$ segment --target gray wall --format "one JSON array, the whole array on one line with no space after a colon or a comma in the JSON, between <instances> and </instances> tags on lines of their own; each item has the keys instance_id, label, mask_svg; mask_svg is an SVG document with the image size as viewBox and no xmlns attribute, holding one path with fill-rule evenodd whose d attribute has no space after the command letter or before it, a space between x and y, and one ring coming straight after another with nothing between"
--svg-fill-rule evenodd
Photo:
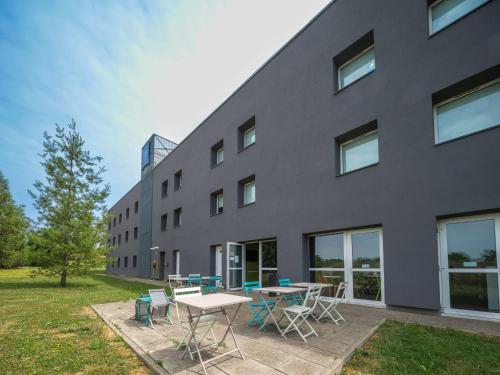
<instances>
[{"instance_id":1,"label":"gray wall","mask_svg":"<svg viewBox=\"0 0 500 375\"><path fill-rule=\"evenodd\" d=\"M210 245L277 237L279 275L299 279L307 277L307 249L304 239L306 233L379 225L384 228L385 298L387 304L439 310L439 284L436 221L438 217L500 208L500 127L441 145L435 145L432 106L433 93L500 63L500 1L493 1L432 37L428 36L427 1L402 2L395 0L338 0L207 119L164 160L153 171L152 245L167 251L167 259L171 259L173 250L181 250L181 273L210 272ZM377 165L346 175L336 176L335 137L377 119L380 161ZM375 33L376 71L341 91L333 93L333 57L371 30ZM256 178L256 204L241 208L237 207L237 181L253 174ZM256 124L256 144L241 152L237 151L238 127L253 116ZM224 214L210 217L210 193L224 188ZM212 170L210 164L210 148L224 138L224 162ZM183 226L173 229L173 210L182 206ZM173 192L173 176L180 168L183 172L183 188ZM168 213L168 231L160 232L160 215ZM168 197L161 199L161 182L169 180Z\"/></svg>"}]
</instances>

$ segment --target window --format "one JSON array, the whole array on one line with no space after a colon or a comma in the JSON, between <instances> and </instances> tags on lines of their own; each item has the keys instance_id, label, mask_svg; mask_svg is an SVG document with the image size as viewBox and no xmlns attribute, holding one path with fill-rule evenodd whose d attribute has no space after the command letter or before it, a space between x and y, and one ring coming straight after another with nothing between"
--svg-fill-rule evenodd
<instances>
[{"instance_id":1,"label":"window","mask_svg":"<svg viewBox=\"0 0 500 375\"><path fill-rule=\"evenodd\" d=\"M117 257L117 268L120 268L120 257Z\"/></svg>"},{"instance_id":2,"label":"window","mask_svg":"<svg viewBox=\"0 0 500 375\"><path fill-rule=\"evenodd\" d=\"M134 227L134 232L133 237L134 235L134 240L138 238L138 227Z\"/></svg>"},{"instance_id":3,"label":"window","mask_svg":"<svg viewBox=\"0 0 500 375\"><path fill-rule=\"evenodd\" d=\"M271 286L276 285L277 279L278 270L277 266L277 243L276 239L271 241L265 241L261 242L261 278L263 286Z\"/></svg>"},{"instance_id":4,"label":"window","mask_svg":"<svg viewBox=\"0 0 500 375\"><path fill-rule=\"evenodd\" d=\"M126 219L129 219L130 214L130 210L128 207L126 210Z\"/></svg>"},{"instance_id":5,"label":"window","mask_svg":"<svg viewBox=\"0 0 500 375\"><path fill-rule=\"evenodd\" d=\"M122 244L121 243L121 234L119 234L118 237L118 245Z\"/></svg>"},{"instance_id":6,"label":"window","mask_svg":"<svg viewBox=\"0 0 500 375\"><path fill-rule=\"evenodd\" d=\"M372 30L357 40L335 56L333 60L335 73L334 78L334 85L336 90L340 90L357 81L375 70L375 59L374 34Z\"/></svg>"},{"instance_id":7,"label":"window","mask_svg":"<svg viewBox=\"0 0 500 375\"><path fill-rule=\"evenodd\" d=\"M378 146L378 131L374 131L348 141L340 145L341 173L345 173L378 163L379 159Z\"/></svg>"},{"instance_id":8,"label":"window","mask_svg":"<svg viewBox=\"0 0 500 375\"><path fill-rule=\"evenodd\" d=\"M124 267L127 268L128 266L128 258L126 255L124 258Z\"/></svg>"},{"instance_id":9,"label":"window","mask_svg":"<svg viewBox=\"0 0 500 375\"><path fill-rule=\"evenodd\" d=\"M133 257L133 268L136 268L137 264L137 257L135 254Z\"/></svg>"},{"instance_id":10,"label":"window","mask_svg":"<svg viewBox=\"0 0 500 375\"><path fill-rule=\"evenodd\" d=\"M167 230L167 214L165 214L161 216L161 231L164 232Z\"/></svg>"},{"instance_id":11,"label":"window","mask_svg":"<svg viewBox=\"0 0 500 375\"><path fill-rule=\"evenodd\" d=\"M429 33L432 34L440 30L453 23L482 5L488 2L490 0L439 0L431 3L429 9Z\"/></svg>"},{"instance_id":12,"label":"window","mask_svg":"<svg viewBox=\"0 0 500 375\"><path fill-rule=\"evenodd\" d=\"M119 217L119 224L123 223L122 222L122 215L120 212Z\"/></svg>"},{"instance_id":13,"label":"window","mask_svg":"<svg viewBox=\"0 0 500 375\"><path fill-rule=\"evenodd\" d=\"M111 230L111 221L109 221L108 224L108 230Z\"/></svg>"},{"instance_id":14,"label":"window","mask_svg":"<svg viewBox=\"0 0 500 375\"><path fill-rule=\"evenodd\" d=\"M442 220L438 224L440 258L442 301L444 312L461 315L500 319L500 300L499 283L500 261L498 250L500 246L500 213Z\"/></svg>"},{"instance_id":15,"label":"window","mask_svg":"<svg viewBox=\"0 0 500 375\"><path fill-rule=\"evenodd\" d=\"M182 225L182 208L178 208L174 210L174 227L177 227Z\"/></svg>"},{"instance_id":16,"label":"window","mask_svg":"<svg viewBox=\"0 0 500 375\"><path fill-rule=\"evenodd\" d=\"M255 117L253 117L247 121L242 125L238 129L238 146L239 152L246 148L255 143L256 138L255 127Z\"/></svg>"},{"instance_id":17,"label":"window","mask_svg":"<svg viewBox=\"0 0 500 375\"><path fill-rule=\"evenodd\" d=\"M373 46L372 46L345 64L339 67L339 89L343 88L356 81L374 70L375 70L375 51Z\"/></svg>"},{"instance_id":18,"label":"window","mask_svg":"<svg viewBox=\"0 0 500 375\"><path fill-rule=\"evenodd\" d=\"M223 190L221 189L211 194L210 200L211 198L210 207L211 207L210 214L213 215L217 215L223 213Z\"/></svg>"},{"instance_id":19,"label":"window","mask_svg":"<svg viewBox=\"0 0 500 375\"><path fill-rule=\"evenodd\" d=\"M211 167L213 168L217 166L223 162L224 158L224 149L223 140L222 140L218 142L211 148Z\"/></svg>"},{"instance_id":20,"label":"window","mask_svg":"<svg viewBox=\"0 0 500 375\"><path fill-rule=\"evenodd\" d=\"M116 267L115 266L115 259L116 258L112 257L112 268Z\"/></svg>"},{"instance_id":21,"label":"window","mask_svg":"<svg viewBox=\"0 0 500 375\"><path fill-rule=\"evenodd\" d=\"M126 231L125 234L125 242L127 243L129 239L129 231Z\"/></svg>"},{"instance_id":22,"label":"window","mask_svg":"<svg viewBox=\"0 0 500 375\"><path fill-rule=\"evenodd\" d=\"M139 203L137 200L134 204L134 213L137 214L139 210Z\"/></svg>"},{"instance_id":23,"label":"window","mask_svg":"<svg viewBox=\"0 0 500 375\"><path fill-rule=\"evenodd\" d=\"M161 189L161 194L162 198L166 197L168 194L168 180L164 180L166 181L163 181Z\"/></svg>"},{"instance_id":24,"label":"window","mask_svg":"<svg viewBox=\"0 0 500 375\"><path fill-rule=\"evenodd\" d=\"M238 186L239 194L238 200L239 206L243 206L254 203L256 201L255 178L254 174L240 181Z\"/></svg>"},{"instance_id":25,"label":"window","mask_svg":"<svg viewBox=\"0 0 500 375\"><path fill-rule=\"evenodd\" d=\"M112 240L113 246L115 246L116 242L116 237L113 237L113 242Z\"/></svg>"},{"instance_id":26,"label":"window","mask_svg":"<svg viewBox=\"0 0 500 375\"><path fill-rule=\"evenodd\" d=\"M175 173L174 178L174 190L177 190L181 188L182 186L182 170L179 170L179 171Z\"/></svg>"},{"instance_id":27,"label":"window","mask_svg":"<svg viewBox=\"0 0 500 375\"><path fill-rule=\"evenodd\" d=\"M436 143L440 143L471 134L500 125L500 80L496 80L471 90L467 92L435 105L434 110Z\"/></svg>"},{"instance_id":28,"label":"window","mask_svg":"<svg viewBox=\"0 0 500 375\"><path fill-rule=\"evenodd\" d=\"M113 220L113 227L116 227L116 217L114 217Z\"/></svg>"}]
</instances>

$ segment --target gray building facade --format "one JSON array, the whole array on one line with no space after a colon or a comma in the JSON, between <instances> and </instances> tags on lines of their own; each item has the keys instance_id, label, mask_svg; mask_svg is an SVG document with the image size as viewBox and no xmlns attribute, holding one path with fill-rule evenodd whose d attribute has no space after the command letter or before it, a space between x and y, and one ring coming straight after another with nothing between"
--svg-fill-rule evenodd
<instances>
[{"instance_id":1,"label":"gray building facade","mask_svg":"<svg viewBox=\"0 0 500 375\"><path fill-rule=\"evenodd\" d=\"M384 307L398 306L499 320L500 239L500 1L473 1L470 9L455 9L450 1L334 0L178 145L174 145L157 160L143 152L142 180L109 210L114 216L110 224L110 243L115 245L107 271L111 273L166 279L168 274L221 274L227 288L239 288L244 280L260 280L263 284L276 283L278 277L334 283L348 281L347 301Z\"/></svg>"}]
</instances>

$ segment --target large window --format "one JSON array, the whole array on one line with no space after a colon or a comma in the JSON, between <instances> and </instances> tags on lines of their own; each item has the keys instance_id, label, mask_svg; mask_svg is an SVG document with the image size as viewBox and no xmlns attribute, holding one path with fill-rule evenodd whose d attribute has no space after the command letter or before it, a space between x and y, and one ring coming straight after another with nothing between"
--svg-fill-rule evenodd
<instances>
[{"instance_id":1,"label":"large window","mask_svg":"<svg viewBox=\"0 0 500 375\"><path fill-rule=\"evenodd\" d=\"M343 65L339 67L338 72L339 77L338 79L339 85L339 89L343 88L356 81L362 77L375 70L375 50L373 46L371 46L360 54L355 57L351 60L347 62Z\"/></svg>"},{"instance_id":2,"label":"large window","mask_svg":"<svg viewBox=\"0 0 500 375\"><path fill-rule=\"evenodd\" d=\"M500 81L498 80L451 99L436 105L434 109L435 118L436 144L500 125Z\"/></svg>"},{"instance_id":3,"label":"large window","mask_svg":"<svg viewBox=\"0 0 500 375\"><path fill-rule=\"evenodd\" d=\"M345 173L378 163L379 159L378 140L378 131L374 131L348 141L340 145L341 173Z\"/></svg>"},{"instance_id":4,"label":"large window","mask_svg":"<svg viewBox=\"0 0 500 375\"><path fill-rule=\"evenodd\" d=\"M373 303L378 304L384 302L383 291L382 233L381 229L367 229L329 234L314 235L309 237L310 281L334 285L329 289L330 294L334 295L338 284L343 281L347 281L346 298L352 301L361 301L369 304Z\"/></svg>"},{"instance_id":5,"label":"large window","mask_svg":"<svg viewBox=\"0 0 500 375\"><path fill-rule=\"evenodd\" d=\"M277 274L278 270L277 257L277 243L276 239L271 241L265 241L261 242L261 278L263 286L272 286L277 285Z\"/></svg>"},{"instance_id":6,"label":"large window","mask_svg":"<svg viewBox=\"0 0 500 375\"><path fill-rule=\"evenodd\" d=\"M498 249L500 245L500 214L493 214L457 219L445 220L439 223L439 237L442 291L442 303L446 312L464 315L490 317L500 320L499 291L499 260Z\"/></svg>"},{"instance_id":7,"label":"large window","mask_svg":"<svg viewBox=\"0 0 500 375\"><path fill-rule=\"evenodd\" d=\"M440 30L464 16L490 0L438 0L431 3L429 10L429 32L432 34Z\"/></svg>"}]
</instances>

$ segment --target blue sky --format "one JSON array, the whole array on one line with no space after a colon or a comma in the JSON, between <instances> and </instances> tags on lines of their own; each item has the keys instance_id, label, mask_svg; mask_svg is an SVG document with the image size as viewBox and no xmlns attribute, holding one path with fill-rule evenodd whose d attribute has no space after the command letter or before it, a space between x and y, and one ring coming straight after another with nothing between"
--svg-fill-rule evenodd
<instances>
[{"instance_id":1,"label":"blue sky","mask_svg":"<svg viewBox=\"0 0 500 375\"><path fill-rule=\"evenodd\" d=\"M29 216L36 217L28 191L35 179L43 179L38 153L42 151L42 131L53 132L55 123L66 124L74 118L92 153L103 157L107 170L105 178L111 185L110 206L140 179L140 147L153 132L178 143L294 34L327 4L330 0L259 0L209 1L195 0L173 1L133 1L111 0L88 1L66 0L58 1L0 0L0 169L8 179L16 201L24 205Z\"/></svg>"}]
</instances>

